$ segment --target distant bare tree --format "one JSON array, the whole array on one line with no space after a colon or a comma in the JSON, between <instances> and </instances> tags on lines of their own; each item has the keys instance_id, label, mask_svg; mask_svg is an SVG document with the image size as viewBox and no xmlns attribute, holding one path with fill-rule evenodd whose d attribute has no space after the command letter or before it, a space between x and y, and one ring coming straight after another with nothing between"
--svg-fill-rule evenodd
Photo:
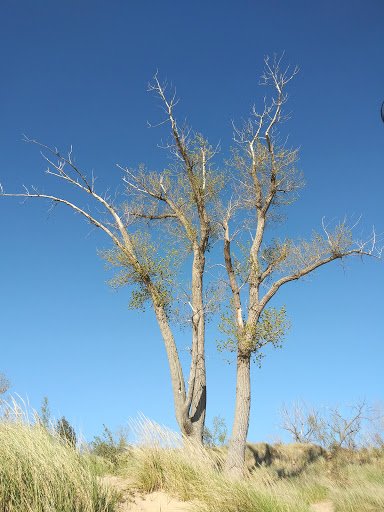
<instances>
[{"instance_id":1,"label":"distant bare tree","mask_svg":"<svg viewBox=\"0 0 384 512\"><path fill-rule=\"evenodd\" d=\"M281 428L288 431L296 442L307 443L315 442L320 444L327 449L343 447L352 449L356 449L359 444L359 438L363 433L363 426L364 422L372 422L376 416L372 407L368 406L364 399L353 404L346 405L346 410L341 410L340 406L331 407L325 406L319 409L313 407L308 407L305 402L295 402L290 410L284 405L280 412L281 417L283 422Z\"/></svg>"},{"instance_id":2,"label":"distant bare tree","mask_svg":"<svg viewBox=\"0 0 384 512\"><path fill-rule=\"evenodd\" d=\"M285 404L280 411L280 415L282 420L281 428L289 432L295 442L302 443L311 443L315 441L315 435L319 419L319 411L313 407L309 407L305 402L294 402L290 410Z\"/></svg>"},{"instance_id":3,"label":"distant bare tree","mask_svg":"<svg viewBox=\"0 0 384 512\"><path fill-rule=\"evenodd\" d=\"M11 386L11 380L8 378L7 377L5 372L0 372L0 400L2 399L7 392Z\"/></svg>"},{"instance_id":4,"label":"distant bare tree","mask_svg":"<svg viewBox=\"0 0 384 512\"><path fill-rule=\"evenodd\" d=\"M344 447L352 449L356 449L358 445L357 439L362 430L362 424L364 420L371 421L372 418L370 414L372 412L371 408L367 406L366 401L364 400L346 406L350 414L342 413L339 406L331 407L324 407L328 413L319 418L315 434L316 440L327 449L334 448Z\"/></svg>"},{"instance_id":5,"label":"distant bare tree","mask_svg":"<svg viewBox=\"0 0 384 512\"><path fill-rule=\"evenodd\" d=\"M377 447L384 448L384 403L377 403L372 408L372 420L370 426L370 428L366 428L364 432L364 442L365 446L371 447L373 446Z\"/></svg>"}]
</instances>

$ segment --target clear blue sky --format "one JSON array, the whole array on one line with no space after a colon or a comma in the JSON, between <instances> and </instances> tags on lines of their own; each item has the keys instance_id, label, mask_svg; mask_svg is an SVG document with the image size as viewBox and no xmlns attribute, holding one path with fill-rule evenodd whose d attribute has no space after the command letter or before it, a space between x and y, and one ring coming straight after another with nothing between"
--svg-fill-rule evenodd
<instances>
[{"instance_id":1,"label":"clear blue sky","mask_svg":"<svg viewBox=\"0 0 384 512\"><path fill-rule=\"evenodd\" d=\"M22 142L22 133L65 152L72 143L77 164L88 173L94 169L99 192L118 187L121 175L115 164L132 167L142 163L159 170L169 161L165 152L156 146L168 134L165 126L149 131L147 121L160 121L158 102L145 90L156 69L175 84L181 100L176 114L213 143L221 140L220 164L232 143L232 121L247 117L254 102L259 105L265 91L257 86L265 55L285 50L286 62L299 65L301 71L289 88L293 116L287 127L292 145L301 147L301 166L308 184L289 211L283 230L288 236L307 235L320 227L322 218L362 217L358 230L368 235L373 224L383 233L384 153L384 127L379 114L384 95L384 5L381 0L305 1L196 1L192 2L111 0L2 0L0 7L1 78L0 83L0 181L8 193L22 191L22 184L38 186L40 191L58 193L87 206L87 201L42 172L47 168L36 146ZM25 204L14 198L0 198L0 368L13 380L13 389L38 409L45 394L49 399L53 414L64 416L89 439L101 432L103 422L112 429L141 412L156 421L176 429L169 372L163 343L151 310L144 314L127 310L128 289L113 293L105 282L108 277L95 249L109 248L109 240L88 225L64 206L49 212L49 204L42 200L31 200ZM347 270L336 263L322 269L307 281L286 285L276 303L285 304L293 326L283 349L268 352L261 369L253 366L252 381L253 396L249 439L257 442L279 434L277 408L300 397L317 405L349 402L364 395L371 401L383 398L383 303L384 265L378 261L349 261ZM215 348L215 323L211 323L207 335L208 423L219 413L231 427L234 407L235 366L224 363ZM188 333L177 334L180 350L189 344ZM188 352L181 352L182 364L188 363Z\"/></svg>"}]
</instances>

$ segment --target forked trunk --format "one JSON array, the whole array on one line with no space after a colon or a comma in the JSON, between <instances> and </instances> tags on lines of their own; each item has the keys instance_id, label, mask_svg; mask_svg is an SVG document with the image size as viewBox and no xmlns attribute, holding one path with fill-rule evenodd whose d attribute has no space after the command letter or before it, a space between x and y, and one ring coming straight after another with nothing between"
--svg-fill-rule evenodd
<instances>
[{"instance_id":1,"label":"forked trunk","mask_svg":"<svg viewBox=\"0 0 384 512\"><path fill-rule=\"evenodd\" d=\"M251 398L250 375L250 355L238 355L237 360L237 375L236 400L234 420L225 467L225 473L230 477L236 479L240 479L244 473L246 444L249 424Z\"/></svg>"},{"instance_id":2,"label":"forked trunk","mask_svg":"<svg viewBox=\"0 0 384 512\"><path fill-rule=\"evenodd\" d=\"M199 443L203 443L203 432L205 423L206 407L206 375L205 364L204 349L200 354L198 363L192 403L190 414L190 421L193 427L191 436Z\"/></svg>"},{"instance_id":3,"label":"forked trunk","mask_svg":"<svg viewBox=\"0 0 384 512\"><path fill-rule=\"evenodd\" d=\"M193 432L192 437L201 444L202 442L205 422L206 406L206 377L205 354L205 314L203 296L203 279L205 264L205 255L197 245L194 249L194 260L192 270L192 302L193 310L192 327L193 333L192 358L195 358L196 366L192 365L189 380L189 386L193 385L193 392L191 406L189 413L189 417L193 427Z\"/></svg>"},{"instance_id":4,"label":"forked trunk","mask_svg":"<svg viewBox=\"0 0 384 512\"><path fill-rule=\"evenodd\" d=\"M154 299L154 309L166 348L171 376L174 401L176 418L182 435L202 443L203 431L205 422L206 404L206 380L205 357L205 318L202 297L202 277L204 266L204 258L202 264L202 271L199 267L198 275L195 279L195 294L194 301L196 311L193 318L192 362L187 391L183 373L174 337L170 328L167 316L162 305L157 305ZM148 287L152 292L153 288ZM156 300L155 291L153 293Z\"/></svg>"},{"instance_id":5,"label":"forked trunk","mask_svg":"<svg viewBox=\"0 0 384 512\"><path fill-rule=\"evenodd\" d=\"M206 407L206 385L205 362L204 355L200 355L198 365L197 363L196 376L194 386L192 402L190 410L185 406L185 400L180 407L180 401L176 406L176 400L175 403L176 415L182 435L194 440L201 445L203 441L203 432L205 423Z\"/></svg>"},{"instance_id":6,"label":"forked trunk","mask_svg":"<svg viewBox=\"0 0 384 512\"><path fill-rule=\"evenodd\" d=\"M201 384L197 382L198 388L194 394L194 399L193 399L196 404L195 409L193 406L191 413L184 416L185 424L183 425L188 425L187 429L181 430L183 435L184 435L202 445L203 439L203 432L205 423L206 405L206 394L205 375L203 380L202 378Z\"/></svg>"}]
</instances>

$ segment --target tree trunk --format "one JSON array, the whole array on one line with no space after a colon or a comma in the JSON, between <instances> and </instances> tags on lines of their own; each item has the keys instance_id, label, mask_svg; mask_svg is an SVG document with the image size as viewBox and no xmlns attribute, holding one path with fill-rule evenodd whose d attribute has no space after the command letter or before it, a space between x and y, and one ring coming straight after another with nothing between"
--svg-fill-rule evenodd
<instances>
[{"instance_id":1,"label":"tree trunk","mask_svg":"<svg viewBox=\"0 0 384 512\"><path fill-rule=\"evenodd\" d=\"M187 389L174 337L170 328L166 313L161 305L154 306L155 312L167 352L172 382L176 418L182 435L202 443L203 431L205 423L206 405L206 379L205 356L205 317L203 297L203 277L205 262L205 255L196 248L192 272L192 306L193 310L192 321L192 356L191 367ZM153 294L153 303L156 304L156 291L149 285L147 286Z\"/></svg>"},{"instance_id":2,"label":"tree trunk","mask_svg":"<svg viewBox=\"0 0 384 512\"><path fill-rule=\"evenodd\" d=\"M204 426L205 425L206 405L206 375L204 349L204 337L202 341L203 345L201 352L201 345L200 345L197 365L196 370L196 374L192 404L190 414L190 420L193 427L193 431L191 435L197 442L202 443Z\"/></svg>"},{"instance_id":3,"label":"tree trunk","mask_svg":"<svg viewBox=\"0 0 384 512\"><path fill-rule=\"evenodd\" d=\"M170 328L166 314L162 306L154 306L154 309L163 339L167 353L171 377L175 409L176 417L182 434L188 435L188 427L184 412L184 408L186 396L185 384L182 370L174 337Z\"/></svg>"},{"instance_id":4,"label":"tree trunk","mask_svg":"<svg viewBox=\"0 0 384 512\"><path fill-rule=\"evenodd\" d=\"M194 370L191 368L189 384L192 385L192 379L194 379L193 388L193 395L190 412L190 417L193 427L193 438L200 443L202 443L203 431L205 423L206 405L206 377L205 354L205 313L203 295L203 279L205 264L205 254L199 247L195 246L194 251L194 260L192 270L192 295L193 317L192 321L193 341L193 357L196 357L196 366Z\"/></svg>"},{"instance_id":5,"label":"tree trunk","mask_svg":"<svg viewBox=\"0 0 384 512\"><path fill-rule=\"evenodd\" d=\"M244 473L246 444L249 425L251 397L250 376L250 355L242 355L238 353L237 362L237 375L236 400L234 420L225 467L225 473L230 477L236 479L240 479Z\"/></svg>"}]
</instances>

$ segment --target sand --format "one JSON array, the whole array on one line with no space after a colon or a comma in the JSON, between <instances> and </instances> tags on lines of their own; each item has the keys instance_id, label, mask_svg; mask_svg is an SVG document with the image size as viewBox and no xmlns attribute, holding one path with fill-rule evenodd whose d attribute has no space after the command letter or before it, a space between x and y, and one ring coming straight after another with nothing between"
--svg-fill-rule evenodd
<instances>
[{"instance_id":1,"label":"sand","mask_svg":"<svg viewBox=\"0 0 384 512\"><path fill-rule=\"evenodd\" d=\"M181 501L171 497L164 492L158 491L148 494L142 495L133 490L132 484L128 479L115 476L107 476L103 478L103 482L117 489L122 495L122 499L117 508L118 512L193 512L193 507L191 503Z\"/></svg>"},{"instance_id":2,"label":"sand","mask_svg":"<svg viewBox=\"0 0 384 512\"><path fill-rule=\"evenodd\" d=\"M175 498L171 497L164 492L158 491L144 495L140 494L133 489L132 483L129 479L116 476L106 476L101 480L106 484L115 488L122 494L122 499L117 508L118 512L194 512L193 504L189 502L183 502ZM323 501L315 504L312 504L310 508L311 512L334 512L334 508L331 502L327 501Z\"/></svg>"},{"instance_id":3,"label":"sand","mask_svg":"<svg viewBox=\"0 0 384 512\"><path fill-rule=\"evenodd\" d=\"M314 512L334 512L334 508L332 503L328 501L324 501L314 504L311 505L311 511Z\"/></svg>"}]
</instances>

